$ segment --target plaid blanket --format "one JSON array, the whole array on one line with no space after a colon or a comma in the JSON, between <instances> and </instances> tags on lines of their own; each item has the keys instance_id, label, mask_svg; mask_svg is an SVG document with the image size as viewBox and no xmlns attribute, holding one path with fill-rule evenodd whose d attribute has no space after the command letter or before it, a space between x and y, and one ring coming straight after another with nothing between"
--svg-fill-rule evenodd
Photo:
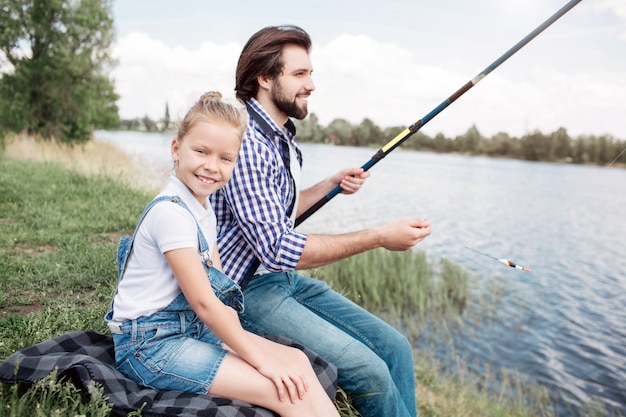
<instances>
[{"instance_id":1,"label":"plaid blanket","mask_svg":"<svg viewBox=\"0 0 626 417\"><path fill-rule=\"evenodd\" d=\"M30 385L47 376L56 369L59 377L67 377L78 387L87 392L90 381L95 381L103 387L105 399L113 405L113 410L116 415L126 415L130 412L137 410L145 403L141 416L149 417L158 416L237 417L276 417L274 413L266 409L239 401L178 391L161 391L140 386L123 376L115 367L112 337L90 331L79 331L68 333L24 349L13 354L0 364L0 381L10 384L16 383ZM336 368L306 348L287 339L277 336L267 336L267 338L283 344L302 349L310 359L323 387L331 398L335 398L336 388Z\"/></svg>"}]
</instances>

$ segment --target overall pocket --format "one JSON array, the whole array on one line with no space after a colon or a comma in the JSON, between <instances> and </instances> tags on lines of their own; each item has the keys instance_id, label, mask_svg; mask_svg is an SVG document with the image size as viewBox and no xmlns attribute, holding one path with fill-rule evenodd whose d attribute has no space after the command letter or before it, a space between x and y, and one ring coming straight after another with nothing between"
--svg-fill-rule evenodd
<instances>
[{"instance_id":1,"label":"overall pocket","mask_svg":"<svg viewBox=\"0 0 626 417\"><path fill-rule=\"evenodd\" d=\"M212 267L206 271L214 292L219 299L226 305L231 307L241 314L244 310L244 296L240 287L233 281L217 269Z\"/></svg>"}]
</instances>

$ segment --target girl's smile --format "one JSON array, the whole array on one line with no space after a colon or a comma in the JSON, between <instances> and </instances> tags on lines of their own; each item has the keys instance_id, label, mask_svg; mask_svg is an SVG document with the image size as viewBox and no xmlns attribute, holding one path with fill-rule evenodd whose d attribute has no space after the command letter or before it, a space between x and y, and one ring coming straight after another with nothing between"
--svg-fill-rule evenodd
<instances>
[{"instance_id":1,"label":"girl's smile","mask_svg":"<svg viewBox=\"0 0 626 417\"><path fill-rule=\"evenodd\" d=\"M171 150L173 159L176 163L176 177L185 184L200 203L204 206L207 198L211 193L220 188L229 180L236 163L241 141L239 131L230 124L201 121L195 124L183 138L176 138L172 141Z\"/></svg>"}]
</instances>

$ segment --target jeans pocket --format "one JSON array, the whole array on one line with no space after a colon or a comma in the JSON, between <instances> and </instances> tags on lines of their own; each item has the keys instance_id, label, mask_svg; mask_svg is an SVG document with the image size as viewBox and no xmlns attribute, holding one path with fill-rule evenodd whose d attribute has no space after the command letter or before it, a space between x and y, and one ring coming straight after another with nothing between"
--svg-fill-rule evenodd
<instances>
[{"instance_id":1,"label":"jeans pocket","mask_svg":"<svg viewBox=\"0 0 626 417\"><path fill-rule=\"evenodd\" d=\"M141 375L136 368L129 359L126 359L120 363L117 367L120 372L126 377L139 385L150 387L145 380Z\"/></svg>"},{"instance_id":2,"label":"jeans pocket","mask_svg":"<svg viewBox=\"0 0 626 417\"><path fill-rule=\"evenodd\" d=\"M138 347L134 355L140 363L153 372L159 372L166 367L168 362L178 350L181 344L186 339L179 326L161 326L155 331L151 331L146 334L146 338L142 341L139 341Z\"/></svg>"}]
</instances>

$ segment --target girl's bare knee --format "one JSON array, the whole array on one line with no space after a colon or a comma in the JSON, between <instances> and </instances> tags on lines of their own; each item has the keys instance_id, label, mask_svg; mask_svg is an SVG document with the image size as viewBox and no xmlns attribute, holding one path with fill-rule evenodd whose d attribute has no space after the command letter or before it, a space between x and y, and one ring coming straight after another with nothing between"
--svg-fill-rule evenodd
<instances>
[{"instance_id":1,"label":"girl's bare knee","mask_svg":"<svg viewBox=\"0 0 626 417\"><path fill-rule=\"evenodd\" d=\"M298 364L303 365L311 366L310 360L309 359L307 355L301 350L296 348L293 348L293 357L295 361L297 361Z\"/></svg>"}]
</instances>

